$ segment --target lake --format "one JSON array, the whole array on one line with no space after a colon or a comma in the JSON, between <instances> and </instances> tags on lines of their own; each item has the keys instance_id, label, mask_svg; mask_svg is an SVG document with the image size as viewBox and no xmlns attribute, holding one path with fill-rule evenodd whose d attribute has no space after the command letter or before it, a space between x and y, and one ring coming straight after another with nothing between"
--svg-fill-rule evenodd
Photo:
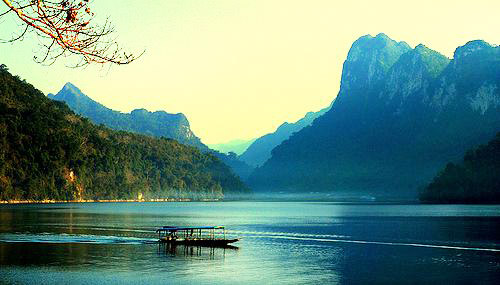
<instances>
[{"instance_id":1,"label":"lake","mask_svg":"<svg viewBox=\"0 0 500 285\"><path fill-rule=\"evenodd\" d=\"M500 205L435 205L363 204L303 202L152 202L148 203L95 203L28 205L0 205L0 283L53 284L95 284L110 283L131 284L154 283L179 284L189 283L206 284L280 284L386 284L391 283L496 284L500 283ZM180 246L173 248L156 243L154 229L166 225L189 226L212 225L225 225L230 235L242 238L235 249L192 247Z\"/></svg>"}]
</instances>

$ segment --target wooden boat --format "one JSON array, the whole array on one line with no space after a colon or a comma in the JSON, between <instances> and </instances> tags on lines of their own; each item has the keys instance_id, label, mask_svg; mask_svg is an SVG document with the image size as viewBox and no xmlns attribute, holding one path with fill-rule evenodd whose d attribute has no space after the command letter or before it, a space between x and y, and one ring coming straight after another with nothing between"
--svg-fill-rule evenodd
<instances>
[{"instance_id":1,"label":"wooden boat","mask_svg":"<svg viewBox=\"0 0 500 285\"><path fill-rule=\"evenodd\" d=\"M192 227L185 227L165 226L156 230L158 234L159 242L166 243L198 246L217 247L224 247L231 243L239 241L239 238L231 239L226 239L226 231L224 226L214 226Z\"/></svg>"}]
</instances>

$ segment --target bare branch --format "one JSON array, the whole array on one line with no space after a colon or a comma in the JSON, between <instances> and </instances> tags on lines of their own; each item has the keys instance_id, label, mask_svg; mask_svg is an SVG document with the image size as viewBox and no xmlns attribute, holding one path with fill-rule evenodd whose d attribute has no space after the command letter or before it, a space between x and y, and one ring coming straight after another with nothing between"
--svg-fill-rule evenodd
<instances>
[{"instance_id":1,"label":"bare branch","mask_svg":"<svg viewBox=\"0 0 500 285\"><path fill-rule=\"evenodd\" d=\"M92 63L103 64L109 63L116 64L127 64L139 58L144 52L137 56L123 51L114 38L110 38L114 32L114 28L107 19L102 25L95 25L94 15L89 6L89 0L64 0L57 2L53 1L35 0L0 0L10 9L0 15L0 17L14 13L24 26L23 33L5 42L11 42L23 39L27 32L33 32L43 41L48 41L41 44L45 51L40 58L35 57L36 62L52 64L59 57L75 56L80 58L75 67L85 66Z\"/></svg>"}]
</instances>

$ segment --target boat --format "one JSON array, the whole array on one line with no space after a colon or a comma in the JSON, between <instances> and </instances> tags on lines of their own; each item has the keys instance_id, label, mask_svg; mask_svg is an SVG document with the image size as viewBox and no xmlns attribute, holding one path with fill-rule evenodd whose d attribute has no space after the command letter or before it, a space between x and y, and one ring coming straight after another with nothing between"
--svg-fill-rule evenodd
<instances>
[{"instance_id":1,"label":"boat","mask_svg":"<svg viewBox=\"0 0 500 285\"><path fill-rule=\"evenodd\" d=\"M224 226L212 226L190 227L163 226L157 229L155 233L158 233L159 242L163 243L167 243L175 245L179 244L186 245L216 247L225 247L232 243L239 241L239 238L230 239L226 239L226 230Z\"/></svg>"}]
</instances>

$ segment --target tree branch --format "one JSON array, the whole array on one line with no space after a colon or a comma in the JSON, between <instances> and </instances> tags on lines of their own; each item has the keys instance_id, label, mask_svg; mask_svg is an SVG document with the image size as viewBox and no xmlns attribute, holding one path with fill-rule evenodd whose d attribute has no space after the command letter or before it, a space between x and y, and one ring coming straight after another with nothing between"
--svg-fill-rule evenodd
<instances>
[{"instance_id":1,"label":"tree branch","mask_svg":"<svg viewBox=\"0 0 500 285\"><path fill-rule=\"evenodd\" d=\"M88 5L90 0L63 0L58 2L39 0L22 0L18 1L0 0L10 9L0 15L0 17L14 13L25 27L21 35L13 38L7 42L21 40L28 32L33 31L43 40L49 40L49 44L41 44L46 50L41 58L40 63L52 62L61 56L76 56L80 58L79 63L75 67L93 63L102 64L127 64L139 58L144 52L137 56L123 51L115 40L109 37L115 32L108 19L101 25L94 25L94 14Z\"/></svg>"}]
</instances>

